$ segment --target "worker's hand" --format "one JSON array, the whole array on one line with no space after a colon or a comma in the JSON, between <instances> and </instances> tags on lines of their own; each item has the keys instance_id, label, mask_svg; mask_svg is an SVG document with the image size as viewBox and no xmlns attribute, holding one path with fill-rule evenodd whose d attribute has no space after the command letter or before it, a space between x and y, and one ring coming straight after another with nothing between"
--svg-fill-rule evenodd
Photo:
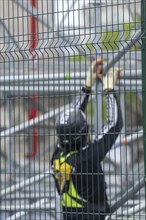
<instances>
[{"instance_id":1,"label":"worker's hand","mask_svg":"<svg viewBox=\"0 0 146 220\"><path fill-rule=\"evenodd\" d=\"M89 70L87 74L86 80L85 83L85 88L90 89L91 89L92 86L95 82L97 77L101 78L101 73L102 69L103 61L102 59L98 59L94 61L91 68Z\"/></svg>"},{"instance_id":2,"label":"worker's hand","mask_svg":"<svg viewBox=\"0 0 146 220\"><path fill-rule=\"evenodd\" d=\"M118 69L120 68L116 69L113 69L109 71L110 72L105 75L107 76L104 76L102 80L103 82L103 90L105 91L109 91L113 90L118 81L120 77L120 73L122 72L123 68Z\"/></svg>"}]
</instances>

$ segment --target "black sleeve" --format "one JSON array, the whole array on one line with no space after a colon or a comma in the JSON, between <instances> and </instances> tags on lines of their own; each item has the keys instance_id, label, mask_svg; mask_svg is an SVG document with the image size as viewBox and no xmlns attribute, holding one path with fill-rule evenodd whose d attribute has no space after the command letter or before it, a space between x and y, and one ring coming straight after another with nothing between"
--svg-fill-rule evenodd
<instances>
[{"instance_id":1,"label":"black sleeve","mask_svg":"<svg viewBox=\"0 0 146 220\"><path fill-rule=\"evenodd\" d=\"M96 148L96 150L94 150L94 159L97 160L102 161L109 150L110 150L118 136L122 128L123 124L121 109L119 101L115 93L109 93L107 94L106 95L107 113L107 118L106 123L103 127L102 131L99 136L98 136L94 142L94 148Z\"/></svg>"},{"instance_id":2,"label":"black sleeve","mask_svg":"<svg viewBox=\"0 0 146 220\"><path fill-rule=\"evenodd\" d=\"M72 103L71 107L75 108L80 109L84 112L87 106L89 97L91 92L91 90L89 90L83 87L81 93L81 95L77 97L75 101Z\"/></svg>"}]
</instances>

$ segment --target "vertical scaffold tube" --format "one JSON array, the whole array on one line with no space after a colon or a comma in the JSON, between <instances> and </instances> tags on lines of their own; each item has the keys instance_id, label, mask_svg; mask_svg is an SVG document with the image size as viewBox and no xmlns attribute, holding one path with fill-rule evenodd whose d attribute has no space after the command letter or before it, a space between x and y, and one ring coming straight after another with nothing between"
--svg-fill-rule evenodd
<instances>
[{"instance_id":1,"label":"vertical scaffold tube","mask_svg":"<svg viewBox=\"0 0 146 220\"><path fill-rule=\"evenodd\" d=\"M37 20L36 16L31 16L30 19L30 51L33 61L36 56L36 54L35 50L38 43L37 28ZM37 128L38 127L34 126L31 135L32 152L28 152L30 153L26 156L29 158L33 158L37 155L38 145L38 133ZM36 108L34 107L30 107L29 112L29 120L36 118L38 113ZM30 2L31 6L36 8L37 6L38 0L30 0ZM32 101L37 103L37 99L38 99L36 95L33 95L32 100Z\"/></svg>"},{"instance_id":2,"label":"vertical scaffold tube","mask_svg":"<svg viewBox=\"0 0 146 220\"><path fill-rule=\"evenodd\" d=\"M35 50L36 47L38 42L37 29L37 18L35 16L31 16L30 19L30 51L33 58L35 58L36 55ZM37 7L37 0L30 0L30 5L31 3L32 7Z\"/></svg>"}]
</instances>

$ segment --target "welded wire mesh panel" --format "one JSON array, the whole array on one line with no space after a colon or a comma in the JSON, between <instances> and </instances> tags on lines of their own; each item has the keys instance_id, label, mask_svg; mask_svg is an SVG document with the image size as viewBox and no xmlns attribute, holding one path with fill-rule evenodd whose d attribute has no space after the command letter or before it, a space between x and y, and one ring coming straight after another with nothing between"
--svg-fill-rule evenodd
<instances>
[{"instance_id":1,"label":"welded wire mesh panel","mask_svg":"<svg viewBox=\"0 0 146 220\"><path fill-rule=\"evenodd\" d=\"M103 219L145 219L145 184L144 180L145 174L145 111L145 33L145 13L146 5L145 1L125 0L63 0L0 0L0 131L1 135L0 148L0 220L28 219L38 220Z\"/></svg>"}]
</instances>

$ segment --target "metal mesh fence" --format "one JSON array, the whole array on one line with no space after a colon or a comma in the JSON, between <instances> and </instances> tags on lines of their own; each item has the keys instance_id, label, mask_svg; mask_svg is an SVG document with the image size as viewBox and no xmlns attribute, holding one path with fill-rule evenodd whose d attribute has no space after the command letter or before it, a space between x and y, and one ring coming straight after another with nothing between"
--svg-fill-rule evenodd
<instances>
[{"instance_id":1,"label":"metal mesh fence","mask_svg":"<svg viewBox=\"0 0 146 220\"><path fill-rule=\"evenodd\" d=\"M145 220L145 132L146 126L144 114L145 110L145 30L146 18L145 13L146 5L145 1L134 0L0 0L0 133L0 220L14 220L18 219L41 220L110 219L138 219Z\"/></svg>"}]
</instances>

